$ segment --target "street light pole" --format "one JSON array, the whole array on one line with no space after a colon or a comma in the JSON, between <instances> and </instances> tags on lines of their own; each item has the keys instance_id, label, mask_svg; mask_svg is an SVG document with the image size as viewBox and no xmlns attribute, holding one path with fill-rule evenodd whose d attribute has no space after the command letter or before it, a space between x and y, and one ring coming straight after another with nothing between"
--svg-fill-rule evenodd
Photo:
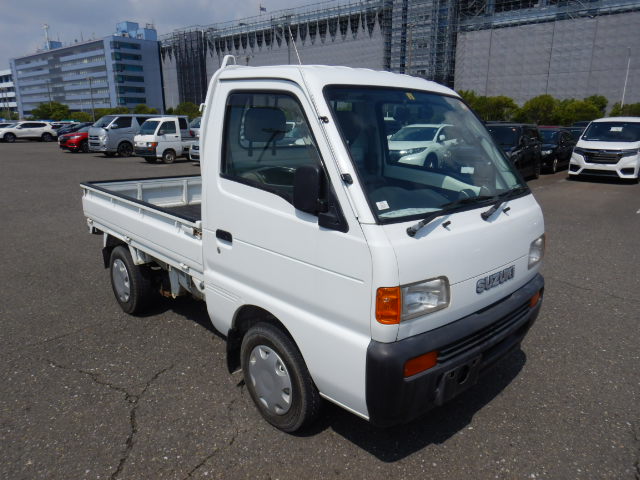
<instances>
[{"instance_id":1,"label":"street light pole","mask_svg":"<svg viewBox=\"0 0 640 480\"><path fill-rule=\"evenodd\" d=\"M625 81L624 83L622 95L620 107L622 108L624 105L626 91L628 80L629 73L630 69L631 51L631 47L628 47L628 59L626 71Z\"/></svg>"}]
</instances>

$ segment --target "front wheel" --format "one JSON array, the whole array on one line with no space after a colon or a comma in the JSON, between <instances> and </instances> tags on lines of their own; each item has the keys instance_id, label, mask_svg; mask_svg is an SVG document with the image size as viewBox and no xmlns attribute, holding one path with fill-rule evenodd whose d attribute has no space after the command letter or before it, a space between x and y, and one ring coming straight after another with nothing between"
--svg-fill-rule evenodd
<instances>
[{"instance_id":1,"label":"front wheel","mask_svg":"<svg viewBox=\"0 0 640 480\"><path fill-rule=\"evenodd\" d=\"M117 152L120 157L129 157L133 154L133 149L130 143L126 142L122 142L118 147Z\"/></svg>"},{"instance_id":2,"label":"front wheel","mask_svg":"<svg viewBox=\"0 0 640 480\"><path fill-rule=\"evenodd\" d=\"M49 142L53 140L53 136L49 133L46 132L42 134L41 139L44 142Z\"/></svg>"},{"instance_id":3,"label":"front wheel","mask_svg":"<svg viewBox=\"0 0 640 480\"><path fill-rule=\"evenodd\" d=\"M123 246L118 246L113 249L110 258L110 272L112 288L115 295L116 299L124 312L133 315L144 313L148 308L152 301L154 296L152 278L150 270L143 266L135 265L128 249Z\"/></svg>"},{"instance_id":4,"label":"front wheel","mask_svg":"<svg viewBox=\"0 0 640 480\"><path fill-rule=\"evenodd\" d=\"M320 411L321 399L308 371L303 358L294 342L280 329L270 323L258 323L247 332L243 339L241 347L241 359L244 379L251 397L262 416L275 427L285 432L295 432L312 423Z\"/></svg>"},{"instance_id":5,"label":"front wheel","mask_svg":"<svg viewBox=\"0 0 640 480\"><path fill-rule=\"evenodd\" d=\"M82 141L80 145L79 150L84 153L88 153L89 152L89 148L88 141L84 140L85 141Z\"/></svg>"},{"instance_id":6,"label":"front wheel","mask_svg":"<svg viewBox=\"0 0 640 480\"><path fill-rule=\"evenodd\" d=\"M16 139L16 136L12 133L6 133L3 138L5 142L10 143L14 143Z\"/></svg>"},{"instance_id":7,"label":"front wheel","mask_svg":"<svg viewBox=\"0 0 640 480\"><path fill-rule=\"evenodd\" d=\"M166 150L162 155L162 159L163 163L168 164L170 164L174 162L176 158L176 153L172 150Z\"/></svg>"}]
</instances>

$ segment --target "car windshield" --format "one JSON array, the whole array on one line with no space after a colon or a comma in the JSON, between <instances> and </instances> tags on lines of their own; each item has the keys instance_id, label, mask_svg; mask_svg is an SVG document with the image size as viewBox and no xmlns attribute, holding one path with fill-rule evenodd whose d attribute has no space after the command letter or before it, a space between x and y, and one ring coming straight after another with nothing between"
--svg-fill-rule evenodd
<instances>
[{"instance_id":1,"label":"car windshield","mask_svg":"<svg viewBox=\"0 0 640 480\"><path fill-rule=\"evenodd\" d=\"M158 121L154 121L146 120L142 125L139 132L140 135L152 135L154 134L156 129L160 122Z\"/></svg>"},{"instance_id":2,"label":"car windshield","mask_svg":"<svg viewBox=\"0 0 640 480\"><path fill-rule=\"evenodd\" d=\"M1 123L0 126L0 128L10 128L15 126L17 124L7 123Z\"/></svg>"},{"instance_id":3,"label":"car windshield","mask_svg":"<svg viewBox=\"0 0 640 480\"><path fill-rule=\"evenodd\" d=\"M517 145L518 137L518 130L516 127L502 126L498 126L493 125L489 126L486 126L491 135L498 144L502 146L507 146L511 147Z\"/></svg>"},{"instance_id":4,"label":"car windshield","mask_svg":"<svg viewBox=\"0 0 640 480\"><path fill-rule=\"evenodd\" d=\"M201 117L197 117L191 122L190 127L195 128L200 128L201 121Z\"/></svg>"},{"instance_id":5,"label":"car windshield","mask_svg":"<svg viewBox=\"0 0 640 480\"><path fill-rule=\"evenodd\" d=\"M409 126L403 127L389 138L389 141L428 141L426 142L434 141L434 137L439 127L440 126L433 126L411 125Z\"/></svg>"},{"instance_id":6,"label":"car windshield","mask_svg":"<svg viewBox=\"0 0 640 480\"><path fill-rule=\"evenodd\" d=\"M117 117L113 115L108 115L102 117L93 124L94 127L99 128L105 128Z\"/></svg>"},{"instance_id":7,"label":"car windshield","mask_svg":"<svg viewBox=\"0 0 640 480\"><path fill-rule=\"evenodd\" d=\"M640 141L640 122L627 122L613 121L611 122L595 122L591 123L584 133L582 139L590 141L615 142L636 142Z\"/></svg>"},{"instance_id":8,"label":"car windshield","mask_svg":"<svg viewBox=\"0 0 640 480\"><path fill-rule=\"evenodd\" d=\"M445 208L454 202L464 200L464 205L485 202L494 196L526 185L494 143L484 126L460 99L436 93L382 87L374 88L327 86L325 96L373 212L380 223L391 223L419 219L426 214ZM407 142L401 149L394 148L395 135L387 139L385 128L385 117L392 117L407 129L429 128L433 133L430 141ZM437 130L439 138L433 139Z\"/></svg>"},{"instance_id":9,"label":"car windshield","mask_svg":"<svg viewBox=\"0 0 640 480\"><path fill-rule=\"evenodd\" d=\"M542 136L543 140L543 142L549 144L553 144L557 143L557 139L559 131L556 130L540 129L540 132Z\"/></svg>"}]
</instances>

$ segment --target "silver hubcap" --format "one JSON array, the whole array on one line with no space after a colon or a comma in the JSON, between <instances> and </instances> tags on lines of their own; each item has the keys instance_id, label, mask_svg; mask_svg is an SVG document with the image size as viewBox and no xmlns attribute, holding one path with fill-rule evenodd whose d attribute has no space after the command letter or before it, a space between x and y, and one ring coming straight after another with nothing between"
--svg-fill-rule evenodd
<instances>
[{"instance_id":1,"label":"silver hubcap","mask_svg":"<svg viewBox=\"0 0 640 480\"><path fill-rule=\"evenodd\" d=\"M113 283L118 297L120 301L125 302L129 300L131 291L129 275L123 260L117 259L113 262L112 275Z\"/></svg>"},{"instance_id":2,"label":"silver hubcap","mask_svg":"<svg viewBox=\"0 0 640 480\"><path fill-rule=\"evenodd\" d=\"M287 413L291 406L291 380L285 364L276 352L268 346L260 345L254 348L251 352L249 360L249 377L255 392L259 400L266 409L270 412L279 415L283 415Z\"/></svg>"},{"instance_id":3,"label":"silver hubcap","mask_svg":"<svg viewBox=\"0 0 640 480\"><path fill-rule=\"evenodd\" d=\"M558 160L556 157L553 162L552 169L554 173L557 171Z\"/></svg>"}]
</instances>

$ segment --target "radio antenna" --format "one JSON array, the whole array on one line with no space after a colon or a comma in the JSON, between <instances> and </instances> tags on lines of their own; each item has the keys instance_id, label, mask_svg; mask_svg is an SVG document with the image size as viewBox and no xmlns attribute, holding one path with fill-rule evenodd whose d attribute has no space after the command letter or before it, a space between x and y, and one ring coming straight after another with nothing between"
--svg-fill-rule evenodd
<instances>
[{"instance_id":1,"label":"radio antenna","mask_svg":"<svg viewBox=\"0 0 640 480\"><path fill-rule=\"evenodd\" d=\"M287 25L289 32L290 38L290 42L292 42L294 47L295 52L300 66L302 64L297 47L294 39L293 38L291 30L290 25Z\"/></svg>"}]
</instances>

